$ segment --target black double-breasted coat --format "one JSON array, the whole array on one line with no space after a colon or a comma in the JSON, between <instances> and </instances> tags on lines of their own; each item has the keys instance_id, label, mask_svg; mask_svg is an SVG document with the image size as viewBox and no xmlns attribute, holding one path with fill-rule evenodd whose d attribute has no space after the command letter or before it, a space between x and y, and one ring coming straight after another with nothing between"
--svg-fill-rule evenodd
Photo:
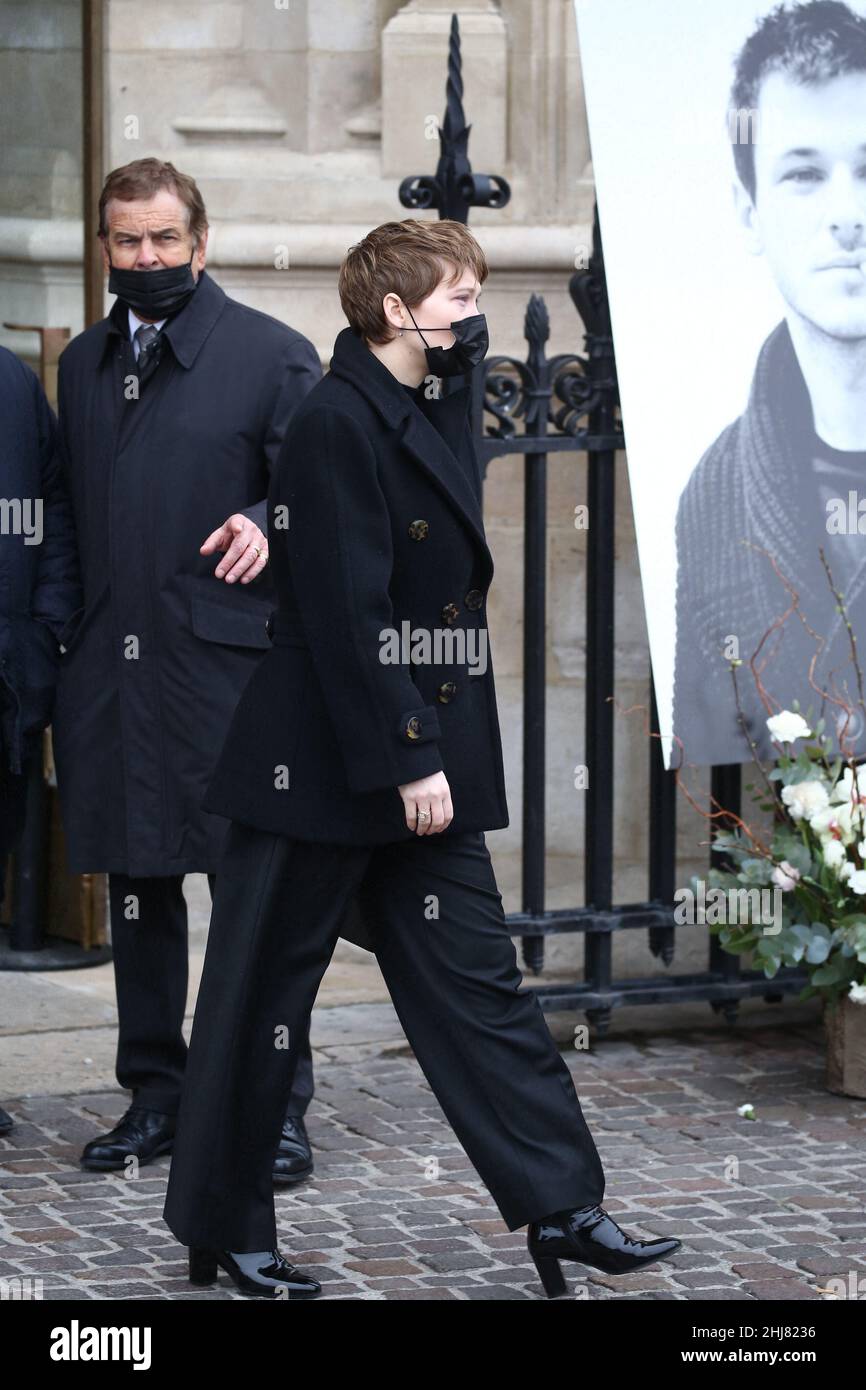
<instances>
[{"instance_id":1,"label":"black double-breasted coat","mask_svg":"<svg viewBox=\"0 0 866 1390\"><path fill-rule=\"evenodd\" d=\"M270 474L292 413L322 374L318 354L308 339L279 321L228 298L206 271L189 301L165 326L162 360L135 400L129 378L134 371L126 308L118 300L109 316L74 339L60 357L58 414L84 583L83 605L65 630L53 730L69 867L72 872L114 872L145 877L216 871L228 822L203 810L201 800L241 692L270 644L265 625L276 602L268 565L248 586L214 577L220 554L200 555L202 542L233 513L242 512L266 530L266 498Z\"/></svg>"},{"instance_id":2,"label":"black double-breasted coat","mask_svg":"<svg viewBox=\"0 0 866 1390\"><path fill-rule=\"evenodd\" d=\"M376 845L410 838L398 786L443 769L449 783L455 815L444 835L503 827L509 822L486 609L494 566L483 526L480 475L471 439L468 384L421 408L354 330L346 327L336 339L329 373L309 393L291 421L267 493L269 549L278 605L273 624L273 647L260 662L241 698L204 801L206 809L254 827L307 841ZM382 658L396 653L393 634L407 638L396 662Z\"/></svg>"}]
</instances>

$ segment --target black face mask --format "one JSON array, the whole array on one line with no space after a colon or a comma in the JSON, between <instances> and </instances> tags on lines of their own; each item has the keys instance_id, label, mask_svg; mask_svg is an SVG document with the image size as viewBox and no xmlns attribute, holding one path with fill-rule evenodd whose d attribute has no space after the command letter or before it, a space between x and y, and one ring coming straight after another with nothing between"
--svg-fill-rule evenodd
<instances>
[{"instance_id":1,"label":"black face mask","mask_svg":"<svg viewBox=\"0 0 866 1390\"><path fill-rule=\"evenodd\" d=\"M485 315L481 313L452 322L449 326L457 341L451 347L429 346L423 336L424 331L442 331L438 329L421 330L418 326L407 304L407 308L416 330L420 333L425 344L425 356L432 375L447 377L469 373L485 358L489 345L489 340Z\"/></svg>"},{"instance_id":2,"label":"black face mask","mask_svg":"<svg viewBox=\"0 0 866 1390\"><path fill-rule=\"evenodd\" d=\"M118 268L113 266L109 258L110 272L108 286L109 292L116 294L123 303L141 318L157 321L171 316L186 304L199 284L192 274L193 249L189 263L150 271Z\"/></svg>"}]
</instances>

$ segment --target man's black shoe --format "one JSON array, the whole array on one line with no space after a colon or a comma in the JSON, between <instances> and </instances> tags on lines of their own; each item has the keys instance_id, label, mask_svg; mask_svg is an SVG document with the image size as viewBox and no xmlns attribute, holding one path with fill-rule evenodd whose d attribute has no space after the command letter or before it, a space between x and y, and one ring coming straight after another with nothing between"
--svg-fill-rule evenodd
<instances>
[{"instance_id":1,"label":"man's black shoe","mask_svg":"<svg viewBox=\"0 0 866 1390\"><path fill-rule=\"evenodd\" d=\"M158 1156L171 1151L175 1131L176 1117L132 1104L116 1126L109 1132L89 1142L81 1154L81 1166L86 1170L106 1171L123 1169L131 1156L135 1156L140 1164L146 1164Z\"/></svg>"},{"instance_id":2,"label":"man's black shoe","mask_svg":"<svg viewBox=\"0 0 866 1390\"><path fill-rule=\"evenodd\" d=\"M300 1182L313 1173L313 1161L309 1142L302 1116L286 1116L282 1127L281 1136L273 1167L273 1181L282 1184L292 1184Z\"/></svg>"}]
</instances>

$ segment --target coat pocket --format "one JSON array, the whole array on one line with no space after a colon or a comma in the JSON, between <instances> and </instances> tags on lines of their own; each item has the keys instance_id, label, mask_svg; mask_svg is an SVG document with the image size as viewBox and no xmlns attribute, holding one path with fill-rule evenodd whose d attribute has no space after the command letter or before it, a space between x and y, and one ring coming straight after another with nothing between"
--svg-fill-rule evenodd
<instances>
[{"instance_id":1,"label":"coat pocket","mask_svg":"<svg viewBox=\"0 0 866 1390\"><path fill-rule=\"evenodd\" d=\"M193 594L190 600L191 624L194 634L204 640L233 646L266 649L272 645L267 630L267 622L274 606L271 601L253 600L248 610L223 604L217 600Z\"/></svg>"}]
</instances>

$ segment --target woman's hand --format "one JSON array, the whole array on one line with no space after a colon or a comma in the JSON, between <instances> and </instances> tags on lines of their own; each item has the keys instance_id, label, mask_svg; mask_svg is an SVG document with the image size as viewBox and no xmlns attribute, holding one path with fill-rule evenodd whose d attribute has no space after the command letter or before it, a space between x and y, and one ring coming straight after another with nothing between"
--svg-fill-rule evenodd
<instances>
[{"instance_id":1,"label":"woman's hand","mask_svg":"<svg viewBox=\"0 0 866 1390\"><path fill-rule=\"evenodd\" d=\"M448 783L444 773L440 771L431 775L397 787L403 801L407 827L419 835L441 833L453 820L453 810Z\"/></svg>"}]
</instances>

